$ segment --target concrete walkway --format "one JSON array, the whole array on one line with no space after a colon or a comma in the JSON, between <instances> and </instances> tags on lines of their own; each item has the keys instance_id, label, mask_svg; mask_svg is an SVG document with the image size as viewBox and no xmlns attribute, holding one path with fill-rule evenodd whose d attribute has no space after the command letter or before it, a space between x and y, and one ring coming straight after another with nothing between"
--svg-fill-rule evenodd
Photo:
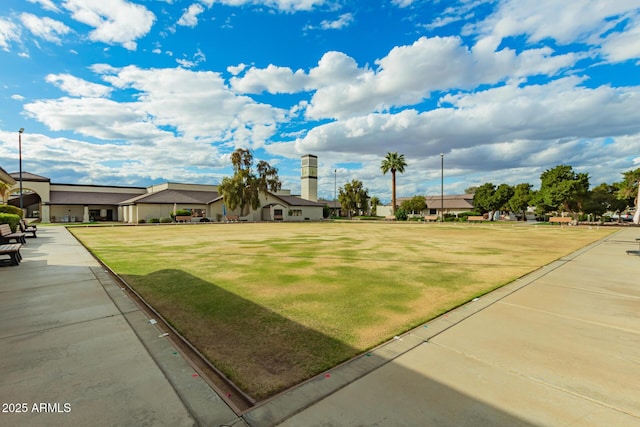
<instances>
[{"instance_id":1,"label":"concrete walkway","mask_svg":"<svg viewBox=\"0 0 640 427\"><path fill-rule=\"evenodd\" d=\"M640 229L628 227L605 239L414 330L375 350L278 397L246 414L243 418L253 426L508 426L640 426L640 256L626 255L628 250L637 251ZM284 420L282 414L293 414Z\"/></svg>"},{"instance_id":2,"label":"concrete walkway","mask_svg":"<svg viewBox=\"0 0 640 427\"><path fill-rule=\"evenodd\" d=\"M22 250L23 260L19 266L0 266L0 401L3 406L0 413L0 426L153 426L232 425L239 422L237 417L184 360L158 328L138 308L83 247L62 227L39 227L37 239L28 239Z\"/></svg>"},{"instance_id":3,"label":"concrete walkway","mask_svg":"<svg viewBox=\"0 0 640 427\"><path fill-rule=\"evenodd\" d=\"M23 250L24 259L20 266L0 266L0 401L4 404L28 404L26 413L0 413L1 426L110 425L303 426L496 426L537 425L562 426L640 426L640 311L640 256L627 255L626 250L638 250L639 228L630 227L412 331L372 351L249 410L238 418L193 370L147 318L63 227L41 227L38 239L29 239Z\"/></svg>"}]
</instances>

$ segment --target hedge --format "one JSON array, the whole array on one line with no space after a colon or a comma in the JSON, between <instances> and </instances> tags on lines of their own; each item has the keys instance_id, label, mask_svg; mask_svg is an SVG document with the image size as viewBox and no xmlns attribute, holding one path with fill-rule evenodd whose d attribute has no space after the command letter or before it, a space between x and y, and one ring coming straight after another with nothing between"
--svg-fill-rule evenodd
<instances>
[{"instance_id":1,"label":"hedge","mask_svg":"<svg viewBox=\"0 0 640 427\"><path fill-rule=\"evenodd\" d=\"M21 219L23 215L23 211L19 207L3 204L5 205L0 205L0 213L4 213L18 215Z\"/></svg>"},{"instance_id":2,"label":"hedge","mask_svg":"<svg viewBox=\"0 0 640 427\"><path fill-rule=\"evenodd\" d=\"M9 224L13 233L17 231L19 222L22 218L18 215L9 213L0 213L0 224Z\"/></svg>"}]
</instances>

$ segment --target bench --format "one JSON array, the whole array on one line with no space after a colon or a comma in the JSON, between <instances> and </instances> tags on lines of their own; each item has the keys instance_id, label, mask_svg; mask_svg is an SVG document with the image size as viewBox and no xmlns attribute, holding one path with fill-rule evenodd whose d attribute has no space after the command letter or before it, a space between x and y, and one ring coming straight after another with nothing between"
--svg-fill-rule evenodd
<instances>
[{"instance_id":1,"label":"bench","mask_svg":"<svg viewBox=\"0 0 640 427\"><path fill-rule=\"evenodd\" d=\"M24 219L19 222L20 231L23 233L31 233L33 238L37 238L36 234L37 228L36 226L30 226Z\"/></svg>"},{"instance_id":2,"label":"bench","mask_svg":"<svg viewBox=\"0 0 640 427\"><path fill-rule=\"evenodd\" d=\"M397 218L393 215L390 215L385 217L385 221L395 221L396 219Z\"/></svg>"},{"instance_id":3,"label":"bench","mask_svg":"<svg viewBox=\"0 0 640 427\"><path fill-rule=\"evenodd\" d=\"M22 257L19 251L22 245L18 243L13 244L6 244L0 245L0 255L9 255L11 260L11 265L18 265L22 258Z\"/></svg>"},{"instance_id":4,"label":"bench","mask_svg":"<svg viewBox=\"0 0 640 427\"><path fill-rule=\"evenodd\" d=\"M561 226L564 222L564 224L571 224L573 220L571 217L550 217L549 220L550 223L559 223Z\"/></svg>"},{"instance_id":5,"label":"bench","mask_svg":"<svg viewBox=\"0 0 640 427\"><path fill-rule=\"evenodd\" d=\"M240 219L238 215L226 215L225 218L226 221L229 222L239 222Z\"/></svg>"},{"instance_id":6,"label":"bench","mask_svg":"<svg viewBox=\"0 0 640 427\"><path fill-rule=\"evenodd\" d=\"M12 232L11 228L10 228L9 224L0 224L0 243L10 243L11 240L15 240L16 243L26 243L26 234L21 232Z\"/></svg>"},{"instance_id":7,"label":"bench","mask_svg":"<svg viewBox=\"0 0 640 427\"><path fill-rule=\"evenodd\" d=\"M468 222L481 222L487 220L483 217L485 216L468 216L467 219Z\"/></svg>"},{"instance_id":8,"label":"bench","mask_svg":"<svg viewBox=\"0 0 640 427\"><path fill-rule=\"evenodd\" d=\"M438 221L439 217L436 215L428 215L423 217L425 222L432 221Z\"/></svg>"}]
</instances>

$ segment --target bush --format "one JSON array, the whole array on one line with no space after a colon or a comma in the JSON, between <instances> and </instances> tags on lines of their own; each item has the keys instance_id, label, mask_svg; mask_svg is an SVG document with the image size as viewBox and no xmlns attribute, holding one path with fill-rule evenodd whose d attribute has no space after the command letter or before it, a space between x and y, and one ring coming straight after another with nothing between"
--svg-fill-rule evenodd
<instances>
[{"instance_id":1,"label":"bush","mask_svg":"<svg viewBox=\"0 0 640 427\"><path fill-rule=\"evenodd\" d=\"M156 218L151 218L149 221L149 223L160 223L160 219Z\"/></svg>"},{"instance_id":2,"label":"bush","mask_svg":"<svg viewBox=\"0 0 640 427\"><path fill-rule=\"evenodd\" d=\"M137 222L140 224L144 224L147 222L143 219L141 219Z\"/></svg>"},{"instance_id":3,"label":"bush","mask_svg":"<svg viewBox=\"0 0 640 427\"><path fill-rule=\"evenodd\" d=\"M10 213L0 213L0 223L3 224L9 224L10 228L11 228L12 232L16 232L17 228L18 228L18 224L21 219L22 218L18 215Z\"/></svg>"},{"instance_id":4,"label":"bush","mask_svg":"<svg viewBox=\"0 0 640 427\"><path fill-rule=\"evenodd\" d=\"M0 213L12 214L17 215L21 218L22 218L23 214L23 210L18 207L10 205L0 205Z\"/></svg>"},{"instance_id":5,"label":"bush","mask_svg":"<svg viewBox=\"0 0 640 427\"><path fill-rule=\"evenodd\" d=\"M160 218L159 222L162 223L169 223L173 222L171 218L163 217L164 218Z\"/></svg>"},{"instance_id":6,"label":"bush","mask_svg":"<svg viewBox=\"0 0 640 427\"><path fill-rule=\"evenodd\" d=\"M183 209L179 209L177 210L176 211L175 216L191 216L191 212L189 210Z\"/></svg>"},{"instance_id":7,"label":"bush","mask_svg":"<svg viewBox=\"0 0 640 427\"><path fill-rule=\"evenodd\" d=\"M445 215L444 213L444 221L447 222L452 222L459 221L455 214L446 213Z\"/></svg>"},{"instance_id":8,"label":"bush","mask_svg":"<svg viewBox=\"0 0 640 427\"><path fill-rule=\"evenodd\" d=\"M323 218L326 219L331 215L331 210L330 208L326 203L323 208Z\"/></svg>"},{"instance_id":9,"label":"bush","mask_svg":"<svg viewBox=\"0 0 640 427\"><path fill-rule=\"evenodd\" d=\"M201 218L199 222L210 222L210 219L205 217Z\"/></svg>"},{"instance_id":10,"label":"bush","mask_svg":"<svg viewBox=\"0 0 640 427\"><path fill-rule=\"evenodd\" d=\"M402 208L398 208L395 213L395 217L397 221L405 221L408 219L408 215L406 211L403 209Z\"/></svg>"}]
</instances>

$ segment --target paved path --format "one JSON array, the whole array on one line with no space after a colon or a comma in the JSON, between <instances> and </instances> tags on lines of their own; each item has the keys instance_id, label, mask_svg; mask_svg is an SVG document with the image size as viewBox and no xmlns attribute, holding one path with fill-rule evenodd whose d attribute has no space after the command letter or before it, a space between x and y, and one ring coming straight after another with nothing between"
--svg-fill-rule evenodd
<instances>
[{"instance_id":1,"label":"paved path","mask_svg":"<svg viewBox=\"0 0 640 427\"><path fill-rule=\"evenodd\" d=\"M640 426L640 256L627 255L626 250L639 250L635 238L640 237L640 229L630 227L433 321L372 352L279 397L245 415L251 426L281 425L286 426L622 426ZM380 367L362 376L372 366ZM296 414L283 420L283 414Z\"/></svg>"},{"instance_id":2,"label":"paved path","mask_svg":"<svg viewBox=\"0 0 640 427\"><path fill-rule=\"evenodd\" d=\"M162 334L110 278L89 253L63 227L39 227L37 239L28 239L22 250L23 260L19 266L0 266L0 401L3 405L0 420L1 426L181 426L233 424L237 417L194 371L176 351Z\"/></svg>"},{"instance_id":3,"label":"paved path","mask_svg":"<svg viewBox=\"0 0 640 427\"><path fill-rule=\"evenodd\" d=\"M639 228L628 228L414 330L370 352L309 381L237 417L178 354L160 332L107 275L98 264L62 227L42 227L38 239L30 239L23 250L24 259L19 267L0 267L0 402L8 404L27 403L27 413L15 414L0 413L0 425L26 426L85 425L157 425L344 426L533 426L640 426L640 302L640 256L627 255L625 251L638 249ZM37 412L42 407L54 413Z\"/></svg>"}]
</instances>

